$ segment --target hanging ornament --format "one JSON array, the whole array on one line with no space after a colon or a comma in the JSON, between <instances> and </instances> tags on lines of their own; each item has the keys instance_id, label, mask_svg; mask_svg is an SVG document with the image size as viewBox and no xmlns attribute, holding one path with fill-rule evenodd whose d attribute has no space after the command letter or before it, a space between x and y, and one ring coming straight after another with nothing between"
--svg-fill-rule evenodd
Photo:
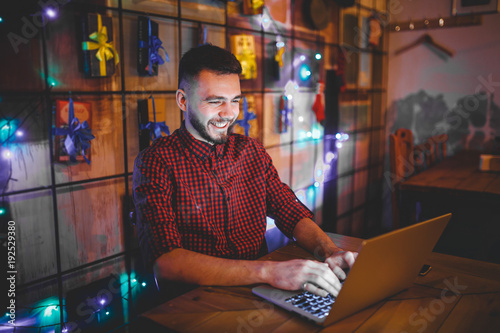
<instances>
[{"instance_id":1,"label":"hanging ornament","mask_svg":"<svg viewBox=\"0 0 500 333\"><path fill-rule=\"evenodd\" d=\"M205 24L199 23L198 28L198 46L204 45L207 44L207 28Z\"/></svg>"},{"instance_id":2,"label":"hanging ornament","mask_svg":"<svg viewBox=\"0 0 500 333\"><path fill-rule=\"evenodd\" d=\"M98 14L89 13L88 15L83 17L83 22L84 40L82 43L82 49L84 52L84 71L87 76L92 77L104 77L113 75L115 72L115 67L119 62L119 57L117 52L113 45L113 27L112 18L108 16L102 16Z\"/></svg>"},{"instance_id":3,"label":"hanging ornament","mask_svg":"<svg viewBox=\"0 0 500 333\"><path fill-rule=\"evenodd\" d=\"M155 140L163 136L162 133L168 136L170 133L169 129L165 122L165 99L158 99L156 103L154 97L150 96L147 100L138 100L138 106L140 137L139 144L141 150L149 146L150 142ZM159 104L159 111L157 115L156 104Z\"/></svg>"},{"instance_id":4,"label":"hanging ornament","mask_svg":"<svg viewBox=\"0 0 500 333\"><path fill-rule=\"evenodd\" d=\"M317 92L312 108L316 116L317 120L320 124L323 124L325 117L324 96L324 82L321 80L319 80L317 86Z\"/></svg>"},{"instance_id":5,"label":"hanging ornament","mask_svg":"<svg viewBox=\"0 0 500 333\"><path fill-rule=\"evenodd\" d=\"M346 91L345 78L346 58L343 52L340 52L336 63L333 67L336 73L335 84L336 89L337 89L341 92L342 92Z\"/></svg>"},{"instance_id":6,"label":"hanging ornament","mask_svg":"<svg viewBox=\"0 0 500 333\"><path fill-rule=\"evenodd\" d=\"M139 47L138 54L138 71L140 75L154 76L158 75L158 66L162 65L166 62L169 62L169 57L158 36L158 24L147 17L140 16L138 23L138 40L139 38L138 47ZM165 61L159 53L159 49L162 49L165 56Z\"/></svg>"},{"instance_id":7,"label":"hanging ornament","mask_svg":"<svg viewBox=\"0 0 500 333\"><path fill-rule=\"evenodd\" d=\"M65 161L64 155L69 155L70 162L78 162L77 155L82 157L90 165L90 141L96 137L92 133L87 121L87 118L90 122L90 103L78 103L78 113L84 116L86 120L80 122L79 118L75 117L75 113L73 100L70 98L66 108L65 101L57 101L56 120L56 126L64 125L61 122L61 116L68 112L68 116L67 127L62 128L58 127L52 129L55 136L66 136L64 142L64 146L59 146L60 141L56 139L56 148L57 146L56 155L58 161ZM86 156L87 153L89 157Z\"/></svg>"},{"instance_id":8,"label":"hanging ornament","mask_svg":"<svg viewBox=\"0 0 500 333\"><path fill-rule=\"evenodd\" d=\"M382 33L381 23L380 20L376 14L372 14L369 18L369 40L368 42L370 47L377 48L379 45Z\"/></svg>"},{"instance_id":9,"label":"hanging ornament","mask_svg":"<svg viewBox=\"0 0 500 333\"><path fill-rule=\"evenodd\" d=\"M291 116L292 106L291 95L287 96L288 95L282 95L280 99L279 112L279 123L278 127L279 133L286 133L291 123Z\"/></svg>"},{"instance_id":10,"label":"hanging ornament","mask_svg":"<svg viewBox=\"0 0 500 333\"><path fill-rule=\"evenodd\" d=\"M250 35L246 35L235 35L231 36L231 44L232 52L240 62L242 67L241 79L257 79L257 67L255 51L255 43L254 36Z\"/></svg>"},{"instance_id":11,"label":"hanging ornament","mask_svg":"<svg viewBox=\"0 0 500 333\"><path fill-rule=\"evenodd\" d=\"M275 60L278 64L280 69L281 68L282 68L284 64L283 62L283 58L285 50L285 43L279 40L276 43L276 49Z\"/></svg>"},{"instance_id":12,"label":"hanging ornament","mask_svg":"<svg viewBox=\"0 0 500 333\"><path fill-rule=\"evenodd\" d=\"M238 117L238 119L236 122L239 126L243 128L246 136L250 136L250 131L251 125L250 121L256 119L257 115L253 112L249 110L249 107L247 97L243 97L242 101L243 115L242 117ZM253 102L253 98L252 96L252 100Z\"/></svg>"},{"instance_id":13,"label":"hanging ornament","mask_svg":"<svg viewBox=\"0 0 500 333\"><path fill-rule=\"evenodd\" d=\"M243 0L243 14L246 15L252 15L263 14L264 0Z\"/></svg>"},{"instance_id":14,"label":"hanging ornament","mask_svg":"<svg viewBox=\"0 0 500 333\"><path fill-rule=\"evenodd\" d=\"M275 44L274 52L274 56L272 60L272 75L274 79L274 80L279 81L280 79L280 73L281 69L284 65L283 59L286 48L285 47L285 43L282 41L280 36L277 36L277 40Z\"/></svg>"}]
</instances>

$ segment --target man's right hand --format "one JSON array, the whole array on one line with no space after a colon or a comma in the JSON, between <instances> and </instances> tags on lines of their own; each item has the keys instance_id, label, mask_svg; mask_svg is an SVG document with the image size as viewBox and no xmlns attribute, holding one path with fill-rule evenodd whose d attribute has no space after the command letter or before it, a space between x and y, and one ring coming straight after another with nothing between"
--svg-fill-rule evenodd
<instances>
[{"instance_id":1,"label":"man's right hand","mask_svg":"<svg viewBox=\"0 0 500 333\"><path fill-rule=\"evenodd\" d=\"M268 284L280 289L289 290L298 290L304 287L305 282L305 290L323 297L327 296L327 292L337 297L341 287L341 284L339 279L330 268L328 264L312 260L297 259L283 262L266 262L264 269L264 278Z\"/></svg>"}]
</instances>

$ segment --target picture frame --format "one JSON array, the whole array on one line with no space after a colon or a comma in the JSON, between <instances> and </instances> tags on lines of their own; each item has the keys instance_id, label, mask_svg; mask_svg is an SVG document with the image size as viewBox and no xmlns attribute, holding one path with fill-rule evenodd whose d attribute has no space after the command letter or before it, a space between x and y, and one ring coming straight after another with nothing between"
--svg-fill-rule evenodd
<instances>
[{"instance_id":1,"label":"picture frame","mask_svg":"<svg viewBox=\"0 0 500 333\"><path fill-rule=\"evenodd\" d=\"M461 15L479 14L496 13L500 12L500 4L499 0L453 0L452 7L452 15L456 16Z\"/></svg>"}]
</instances>

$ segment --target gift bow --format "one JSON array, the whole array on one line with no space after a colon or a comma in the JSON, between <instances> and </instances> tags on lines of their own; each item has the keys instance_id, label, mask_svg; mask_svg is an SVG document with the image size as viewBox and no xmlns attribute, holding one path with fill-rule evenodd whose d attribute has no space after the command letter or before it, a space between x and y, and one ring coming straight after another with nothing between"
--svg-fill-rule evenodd
<instances>
[{"instance_id":1,"label":"gift bow","mask_svg":"<svg viewBox=\"0 0 500 333\"><path fill-rule=\"evenodd\" d=\"M246 97L243 97L243 107L244 115L243 119L237 120L236 123L240 126L244 128L246 137L247 136L249 136L249 130L251 125L249 121L257 118L256 114L248 111L248 103Z\"/></svg>"},{"instance_id":2,"label":"gift bow","mask_svg":"<svg viewBox=\"0 0 500 333\"><path fill-rule=\"evenodd\" d=\"M77 150L80 150L82 155L87 163L90 164L90 160L85 156L85 152L90 146L90 141L96 137L91 134L91 130L88 125L87 121L80 122L78 118L74 117L74 111L73 102L71 98L69 100L69 111L68 128L55 128L55 135L66 135L65 143L65 148L72 162L77 162L76 158Z\"/></svg>"},{"instance_id":3,"label":"gift bow","mask_svg":"<svg viewBox=\"0 0 500 333\"><path fill-rule=\"evenodd\" d=\"M261 7L263 7L264 3L264 0L253 0L252 2L251 0L253 11L254 9L254 13L258 13Z\"/></svg>"},{"instance_id":4,"label":"gift bow","mask_svg":"<svg viewBox=\"0 0 500 333\"><path fill-rule=\"evenodd\" d=\"M283 56L285 51L285 47L282 47L278 49L275 56L275 61L278 62L280 68L283 67L284 63L283 62Z\"/></svg>"},{"instance_id":5,"label":"gift bow","mask_svg":"<svg viewBox=\"0 0 500 333\"><path fill-rule=\"evenodd\" d=\"M115 65L119 63L119 58L118 54L116 50L113 46L108 40L107 27L102 25L102 19L100 14L98 14L98 27L97 31L89 35L90 41L82 42L82 50L97 50L96 57L100 63L100 72L101 76L106 76L106 61L114 57L115 59Z\"/></svg>"},{"instance_id":6,"label":"gift bow","mask_svg":"<svg viewBox=\"0 0 500 333\"><path fill-rule=\"evenodd\" d=\"M149 122L146 124L141 124L140 127L141 130L148 130L150 133L150 138L153 142L156 138L162 137L162 132L164 132L167 136L170 135L169 129L165 122L156 122L156 116L154 99L151 95L150 98L152 99L153 113L153 122Z\"/></svg>"},{"instance_id":7,"label":"gift bow","mask_svg":"<svg viewBox=\"0 0 500 333\"><path fill-rule=\"evenodd\" d=\"M139 41L139 48L148 48L149 58L148 70L150 76L152 73L152 64L158 64L162 65L166 62L169 62L169 58L167 53L165 49L162 45L162 42L157 36L151 35L151 21L148 17L149 28L148 26L149 43L145 43L144 41ZM158 52L160 48L164 50L165 56L165 61Z\"/></svg>"}]
</instances>

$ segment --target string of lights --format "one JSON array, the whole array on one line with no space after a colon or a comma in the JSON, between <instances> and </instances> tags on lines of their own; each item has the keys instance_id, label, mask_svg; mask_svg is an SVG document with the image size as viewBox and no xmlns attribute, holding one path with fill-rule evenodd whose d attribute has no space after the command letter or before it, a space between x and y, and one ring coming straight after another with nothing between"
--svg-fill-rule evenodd
<instances>
[{"instance_id":1,"label":"string of lights","mask_svg":"<svg viewBox=\"0 0 500 333\"><path fill-rule=\"evenodd\" d=\"M70 322L64 322L60 332L68 332L68 328L69 326L73 327L88 324L88 318L96 314L102 314L105 316L112 316L112 311L111 304L113 300L111 299L107 299L105 295L101 295L97 294L93 299L95 305L92 312L85 311L86 317L83 317L79 320L73 320ZM29 314L33 314L39 317L33 321L43 323L45 319L52 317L54 313L60 310L66 311L67 306L65 303L61 304L50 302L49 303L39 306L30 307L21 305L17 306L18 311L23 310ZM14 330L25 329L44 329L61 327L61 323L57 321L56 323L50 324L34 325L12 324L8 323L10 313L6 312L4 318L0 318L0 331L2 331L2 327L14 328ZM129 296L133 291L141 291L140 287L145 288L147 287L147 281L136 278L130 279L131 285L130 289L118 298L130 302L131 300ZM119 284L117 288L120 288L124 285L129 283L129 278ZM87 298L87 303L89 302L90 298Z\"/></svg>"},{"instance_id":2,"label":"string of lights","mask_svg":"<svg viewBox=\"0 0 500 333\"><path fill-rule=\"evenodd\" d=\"M13 123L18 121L17 116L12 118L2 117L1 121L6 121L6 123L1 122L2 126L0 128L1 132L7 130L9 134L5 138L4 140L0 142L0 146L7 144L14 136L19 137L23 137L25 132L21 128L24 124L38 109L41 106L42 102L39 102L23 119L16 127L16 129L10 133L12 129L15 125Z\"/></svg>"}]
</instances>

